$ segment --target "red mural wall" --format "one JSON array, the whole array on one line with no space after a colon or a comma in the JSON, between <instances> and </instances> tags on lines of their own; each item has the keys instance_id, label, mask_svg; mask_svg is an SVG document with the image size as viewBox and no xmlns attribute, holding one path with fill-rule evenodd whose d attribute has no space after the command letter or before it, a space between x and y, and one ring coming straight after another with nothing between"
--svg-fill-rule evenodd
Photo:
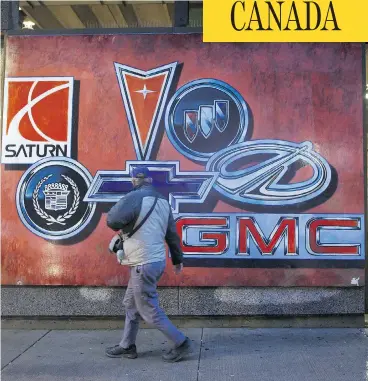
<instances>
[{"instance_id":1,"label":"red mural wall","mask_svg":"<svg viewBox=\"0 0 368 381\"><path fill-rule=\"evenodd\" d=\"M139 161L157 171L170 170L185 183L184 195L179 197L170 187L169 180L161 180L162 189L171 200L185 254L185 272L176 277L169 261L160 286L353 286L364 284L364 190L362 68L363 52L361 44L203 44L201 35L134 35L54 36L12 36L7 38L2 145L2 204L1 217L2 285L56 285L123 286L128 282L128 270L118 264L106 248L114 233L106 227L106 213L115 200L127 191L128 169ZM96 188L100 179L98 171L106 171L120 179L121 188ZM62 172L67 163L88 174L78 180ZM193 178L198 180L203 192L197 189ZM61 161L44 159L59 156Z\"/></svg>"}]
</instances>

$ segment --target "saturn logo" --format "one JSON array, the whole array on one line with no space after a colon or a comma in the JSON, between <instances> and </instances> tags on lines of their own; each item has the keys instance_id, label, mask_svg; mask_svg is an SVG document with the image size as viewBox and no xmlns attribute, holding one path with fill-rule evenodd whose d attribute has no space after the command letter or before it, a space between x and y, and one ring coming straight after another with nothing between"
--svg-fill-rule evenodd
<instances>
[{"instance_id":1,"label":"saturn logo","mask_svg":"<svg viewBox=\"0 0 368 381\"><path fill-rule=\"evenodd\" d=\"M29 78L7 78L5 81L2 162L8 164L31 164L42 158L56 156L70 156L73 89L73 77L31 77Z\"/></svg>"}]
</instances>

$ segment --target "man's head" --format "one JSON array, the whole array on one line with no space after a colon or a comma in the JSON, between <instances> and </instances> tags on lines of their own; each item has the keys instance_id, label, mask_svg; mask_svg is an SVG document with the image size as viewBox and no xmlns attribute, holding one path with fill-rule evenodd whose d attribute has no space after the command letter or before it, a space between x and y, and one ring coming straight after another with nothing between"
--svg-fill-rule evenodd
<instances>
[{"instance_id":1,"label":"man's head","mask_svg":"<svg viewBox=\"0 0 368 381\"><path fill-rule=\"evenodd\" d=\"M145 183L148 184L152 183L152 178L149 169L146 167L134 167L131 172L131 174L132 182L135 187L141 185Z\"/></svg>"}]
</instances>

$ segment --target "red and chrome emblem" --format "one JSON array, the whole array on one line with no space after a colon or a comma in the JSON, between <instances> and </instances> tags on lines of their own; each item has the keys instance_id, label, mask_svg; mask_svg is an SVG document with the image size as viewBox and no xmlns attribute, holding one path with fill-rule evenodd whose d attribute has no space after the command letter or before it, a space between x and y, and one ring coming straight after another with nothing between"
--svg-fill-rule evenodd
<instances>
[{"instance_id":1,"label":"red and chrome emblem","mask_svg":"<svg viewBox=\"0 0 368 381\"><path fill-rule=\"evenodd\" d=\"M116 72L127 115L127 117L133 140L134 146L138 160L149 160L158 134L162 116L174 75L177 64L176 62L147 71L140 70L126 65L115 63Z\"/></svg>"}]
</instances>

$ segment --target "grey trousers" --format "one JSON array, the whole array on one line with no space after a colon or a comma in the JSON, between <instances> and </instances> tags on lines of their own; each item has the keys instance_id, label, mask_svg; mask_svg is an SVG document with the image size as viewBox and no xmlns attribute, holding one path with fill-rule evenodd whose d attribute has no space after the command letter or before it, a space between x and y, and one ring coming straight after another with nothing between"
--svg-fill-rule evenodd
<instances>
[{"instance_id":1,"label":"grey trousers","mask_svg":"<svg viewBox=\"0 0 368 381\"><path fill-rule=\"evenodd\" d=\"M130 274L130 278L124 299L124 304L126 312L125 326L122 339L119 345L126 348L135 343L139 327L139 317L143 318L149 324L160 330L164 335L174 343L175 347L179 346L186 340L184 334L177 329L159 306L157 288L157 284L163 274L165 267L165 261L142 265L142 266L131 267Z\"/></svg>"}]
</instances>

